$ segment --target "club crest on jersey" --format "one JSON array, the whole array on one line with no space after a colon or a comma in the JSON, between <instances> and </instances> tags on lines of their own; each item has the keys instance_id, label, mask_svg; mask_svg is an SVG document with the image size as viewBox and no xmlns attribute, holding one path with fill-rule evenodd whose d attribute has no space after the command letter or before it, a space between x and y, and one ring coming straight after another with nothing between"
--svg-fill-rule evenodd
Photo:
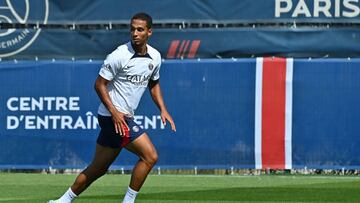
<instances>
[{"instance_id":1,"label":"club crest on jersey","mask_svg":"<svg viewBox=\"0 0 360 203\"><path fill-rule=\"evenodd\" d=\"M154 66L151 62L148 67L150 69L148 70L153 70Z\"/></svg>"},{"instance_id":2,"label":"club crest on jersey","mask_svg":"<svg viewBox=\"0 0 360 203\"><path fill-rule=\"evenodd\" d=\"M139 132L139 130L140 130L138 126L133 126L132 130L134 130L132 131L136 133Z\"/></svg>"}]
</instances>

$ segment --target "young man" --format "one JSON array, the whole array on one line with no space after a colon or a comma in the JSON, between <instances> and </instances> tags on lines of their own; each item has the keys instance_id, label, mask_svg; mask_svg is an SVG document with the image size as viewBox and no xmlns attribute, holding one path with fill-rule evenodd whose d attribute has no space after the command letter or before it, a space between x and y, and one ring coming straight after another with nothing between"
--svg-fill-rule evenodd
<instances>
[{"instance_id":1,"label":"young man","mask_svg":"<svg viewBox=\"0 0 360 203\"><path fill-rule=\"evenodd\" d=\"M120 152L123 147L139 156L139 160L133 169L129 186L122 203L133 203L148 174L156 162L158 158L156 150L148 136L133 120L134 112L146 88L149 88L153 100L158 107L161 113L161 118L163 123L169 122L173 131L177 131L174 122L167 110L162 95L159 80L159 71L161 63L161 57L159 52L147 44L148 39L152 34L152 18L148 15L144 13L138 13L131 18L131 41L118 47L115 51L108 55L101 69L95 83L95 88L98 95L102 102L99 107L98 114L98 118L101 129L97 141L95 155L91 163L84 171L80 173L71 187L67 190L63 196L56 200L49 201L49 203L70 203L88 187L94 181L106 173L108 169Z\"/></svg>"}]
</instances>

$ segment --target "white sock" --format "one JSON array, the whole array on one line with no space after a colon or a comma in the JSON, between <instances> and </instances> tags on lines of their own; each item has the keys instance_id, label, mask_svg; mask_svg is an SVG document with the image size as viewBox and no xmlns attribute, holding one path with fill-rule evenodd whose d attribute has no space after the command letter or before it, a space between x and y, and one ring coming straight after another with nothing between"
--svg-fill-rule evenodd
<instances>
[{"instance_id":1,"label":"white sock","mask_svg":"<svg viewBox=\"0 0 360 203\"><path fill-rule=\"evenodd\" d=\"M134 190L129 187L128 188L128 189L126 193L122 203L134 203L135 201L136 195L137 197L138 192Z\"/></svg>"},{"instance_id":2,"label":"white sock","mask_svg":"<svg viewBox=\"0 0 360 203\"><path fill-rule=\"evenodd\" d=\"M64 194L64 195L57 200L57 202L62 203L71 203L77 196L71 189L70 187Z\"/></svg>"}]
</instances>

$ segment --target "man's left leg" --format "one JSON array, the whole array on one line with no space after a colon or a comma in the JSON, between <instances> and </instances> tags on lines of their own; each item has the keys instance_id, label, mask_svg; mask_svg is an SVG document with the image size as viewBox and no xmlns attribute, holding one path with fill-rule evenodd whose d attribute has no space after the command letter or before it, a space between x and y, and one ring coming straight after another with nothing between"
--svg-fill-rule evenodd
<instances>
[{"instance_id":1,"label":"man's left leg","mask_svg":"<svg viewBox=\"0 0 360 203\"><path fill-rule=\"evenodd\" d=\"M128 144L125 148L139 157L139 160L133 169L131 178L128 190L126 194L123 203L129 203L134 202L137 193L140 189L145 181L147 176L157 161L158 157L156 150L154 146L146 133L144 133L132 142Z\"/></svg>"}]
</instances>

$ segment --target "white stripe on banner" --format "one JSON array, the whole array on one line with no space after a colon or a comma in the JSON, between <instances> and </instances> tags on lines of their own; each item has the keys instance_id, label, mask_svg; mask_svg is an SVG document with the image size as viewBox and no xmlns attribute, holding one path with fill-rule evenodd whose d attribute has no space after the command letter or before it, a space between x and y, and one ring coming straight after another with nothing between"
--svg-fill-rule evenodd
<instances>
[{"instance_id":1,"label":"white stripe on banner","mask_svg":"<svg viewBox=\"0 0 360 203\"><path fill-rule=\"evenodd\" d=\"M261 169L262 167L262 141L261 143L262 135L262 86L263 62L263 58L257 58L256 61L256 85L255 89L256 93L255 98L255 165L256 169Z\"/></svg>"},{"instance_id":2,"label":"white stripe on banner","mask_svg":"<svg viewBox=\"0 0 360 203\"><path fill-rule=\"evenodd\" d=\"M291 169L292 167L292 113L293 93L293 60L294 59L290 58L286 60L286 96L285 117L285 168L287 169Z\"/></svg>"}]
</instances>

